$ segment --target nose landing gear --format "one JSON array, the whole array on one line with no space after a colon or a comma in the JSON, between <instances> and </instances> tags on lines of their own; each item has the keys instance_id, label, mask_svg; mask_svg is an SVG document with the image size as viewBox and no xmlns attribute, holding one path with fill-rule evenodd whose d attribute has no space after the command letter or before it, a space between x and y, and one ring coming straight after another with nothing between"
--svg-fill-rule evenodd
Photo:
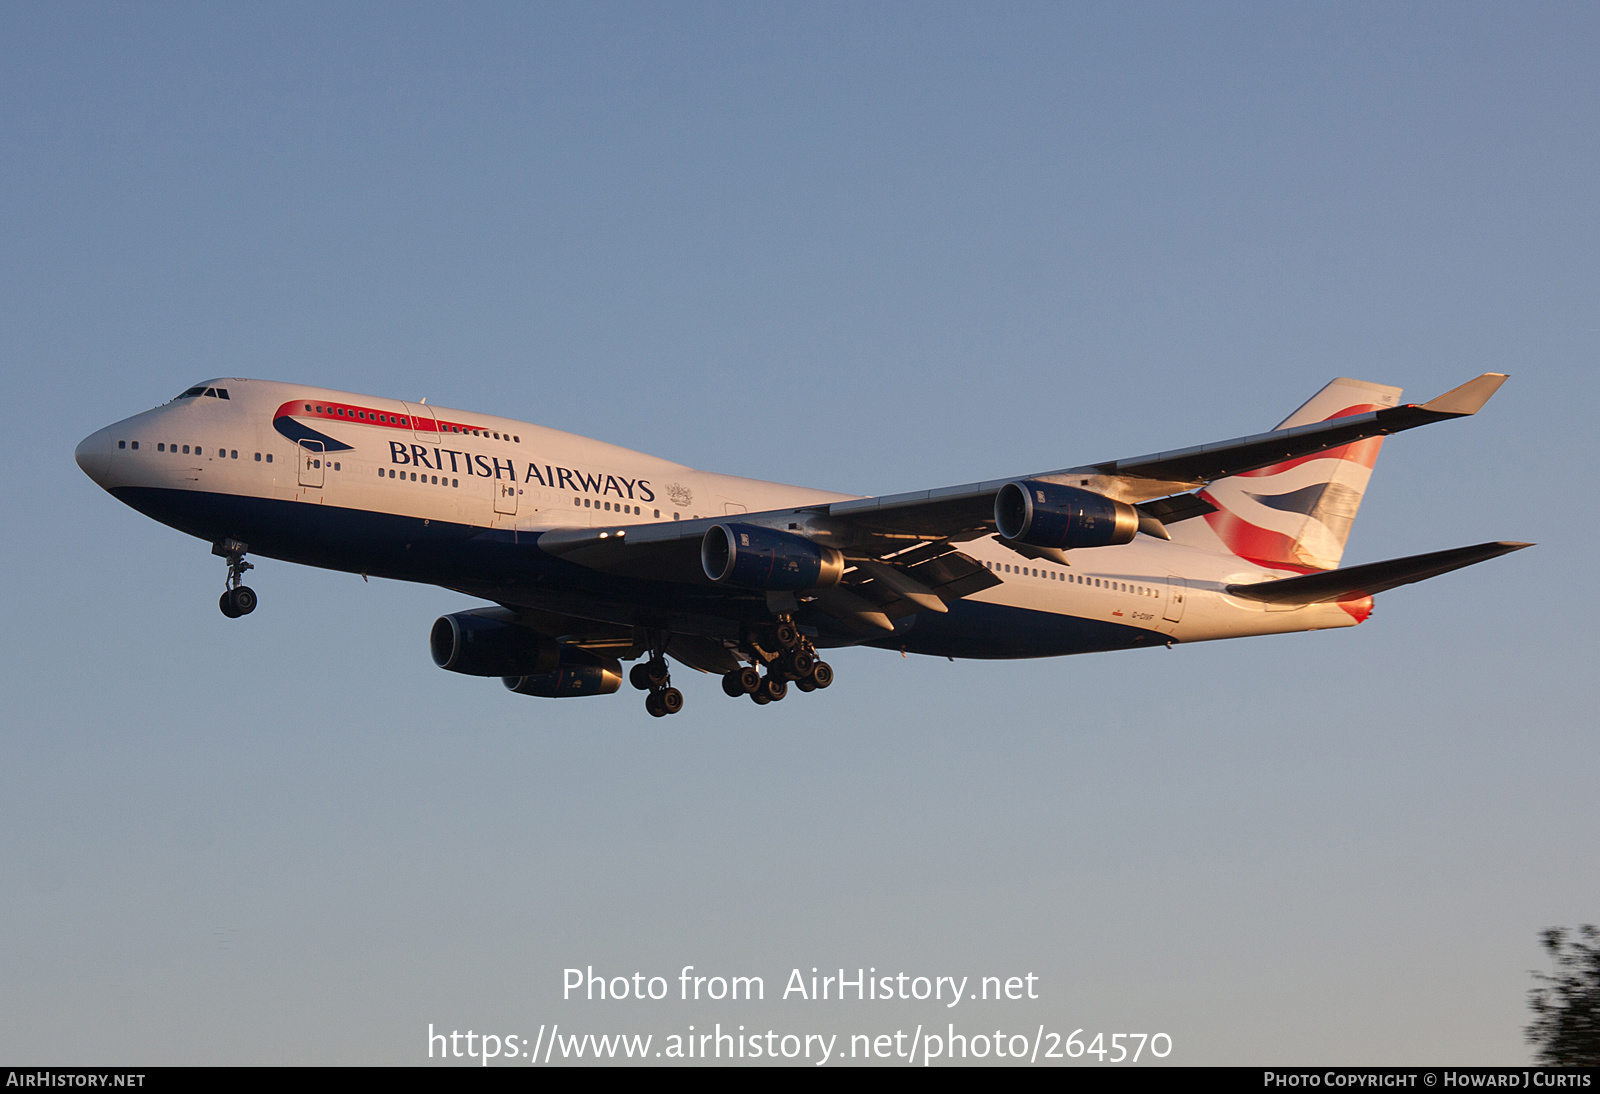
<instances>
[{"instance_id":1,"label":"nose landing gear","mask_svg":"<svg viewBox=\"0 0 1600 1094\"><path fill-rule=\"evenodd\" d=\"M680 712L684 705L684 698L681 692L670 685L670 669L665 657L659 652L654 652L649 660L633 666L629 674L630 683L637 689L648 691L645 703L646 710L654 717L662 717Z\"/></svg>"},{"instance_id":2,"label":"nose landing gear","mask_svg":"<svg viewBox=\"0 0 1600 1094\"><path fill-rule=\"evenodd\" d=\"M225 539L213 544L212 553L226 559L228 568L226 588L219 600L220 611L228 618L238 618L254 611L258 602L257 594L250 588L242 584L242 574L255 567L244 559L248 545L232 539Z\"/></svg>"}]
</instances>

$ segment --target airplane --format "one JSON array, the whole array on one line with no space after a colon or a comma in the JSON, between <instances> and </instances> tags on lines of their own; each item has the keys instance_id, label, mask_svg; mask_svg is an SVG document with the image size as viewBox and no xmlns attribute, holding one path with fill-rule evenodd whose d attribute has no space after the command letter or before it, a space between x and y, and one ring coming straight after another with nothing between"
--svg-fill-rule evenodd
<instances>
[{"instance_id":1,"label":"airplane","mask_svg":"<svg viewBox=\"0 0 1600 1094\"><path fill-rule=\"evenodd\" d=\"M671 661L721 677L725 693L763 705L830 686L835 673L818 651L860 646L960 659L1034 658L1353 626L1368 618L1376 594L1530 546L1507 540L1340 568L1344 547L1385 435L1478 412L1507 377L1488 372L1424 404L1400 404L1401 388L1336 378L1271 431L1212 444L977 483L870 498L715 473L507 417L274 381L222 377L195 384L167 403L94 432L75 448L76 462L95 483L139 512L208 543L228 568L220 610L235 619L255 611L258 596L242 580L250 554L369 576L436 584L492 603L438 618L428 634L432 659L444 670L500 679L513 694L552 698L616 693L624 659L652 717L678 713L685 699L671 681Z\"/></svg>"}]
</instances>

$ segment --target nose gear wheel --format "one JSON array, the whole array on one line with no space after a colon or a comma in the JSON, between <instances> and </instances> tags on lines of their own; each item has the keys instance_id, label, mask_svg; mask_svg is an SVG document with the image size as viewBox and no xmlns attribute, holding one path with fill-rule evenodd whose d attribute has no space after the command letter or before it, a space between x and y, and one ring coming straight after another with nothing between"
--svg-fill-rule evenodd
<instances>
[{"instance_id":1,"label":"nose gear wheel","mask_svg":"<svg viewBox=\"0 0 1600 1094\"><path fill-rule=\"evenodd\" d=\"M247 544L231 539L224 539L213 544L212 553L226 559L228 571L225 590L218 601L222 614L231 619L241 617L254 611L258 603L257 594L250 588L242 584L242 575L255 567L245 560Z\"/></svg>"}]
</instances>

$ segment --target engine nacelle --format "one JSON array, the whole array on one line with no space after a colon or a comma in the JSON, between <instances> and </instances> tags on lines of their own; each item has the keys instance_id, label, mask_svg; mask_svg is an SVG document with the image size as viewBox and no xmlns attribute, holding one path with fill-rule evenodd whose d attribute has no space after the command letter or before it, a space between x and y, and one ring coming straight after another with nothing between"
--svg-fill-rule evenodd
<instances>
[{"instance_id":1,"label":"engine nacelle","mask_svg":"<svg viewBox=\"0 0 1600 1094\"><path fill-rule=\"evenodd\" d=\"M483 613L467 612L444 616L437 619L430 633L430 651L436 665L447 670L478 676L529 676L552 672L560 661L561 651L554 640L509 620L510 613L499 609L487 609Z\"/></svg>"},{"instance_id":2,"label":"engine nacelle","mask_svg":"<svg viewBox=\"0 0 1600 1094\"><path fill-rule=\"evenodd\" d=\"M1002 538L1041 548L1073 549L1123 544L1132 541L1140 526L1139 512L1133 506L1084 489L1036 480L1025 480L1004 484L995 497L995 516L997 528Z\"/></svg>"},{"instance_id":3,"label":"engine nacelle","mask_svg":"<svg viewBox=\"0 0 1600 1094\"><path fill-rule=\"evenodd\" d=\"M799 591L836 585L844 573L844 557L838 550L820 545L805 537L786 532L743 523L715 525L704 534L701 555L704 574L715 583L745 588L775 591Z\"/></svg>"},{"instance_id":4,"label":"engine nacelle","mask_svg":"<svg viewBox=\"0 0 1600 1094\"><path fill-rule=\"evenodd\" d=\"M542 697L572 697L611 694L619 690L623 677L621 666L617 659L602 656L580 649L568 647L561 650L557 665L549 672L518 677L506 676L502 681L508 689L518 694Z\"/></svg>"}]
</instances>

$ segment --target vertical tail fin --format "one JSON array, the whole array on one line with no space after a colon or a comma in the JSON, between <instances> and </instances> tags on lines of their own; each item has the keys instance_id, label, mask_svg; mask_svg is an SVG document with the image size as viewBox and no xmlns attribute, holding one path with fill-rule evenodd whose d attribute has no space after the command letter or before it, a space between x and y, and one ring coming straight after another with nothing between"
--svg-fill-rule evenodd
<instances>
[{"instance_id":1,"label":"vertical tail fin","mask_svg":"<svg viewBox=\"0 0 1600 1094\"><path fill-rule=\"evenodd\" d=\"M1170 528L1174 541L1231 553L1268 568L1307 571L1336 569L1383 442L1380 436L1213 482L1199 495L1218 509L1201 520L1184 521ZM1401 388L1336 378L1275 428L1283 429L1399 405Z\"/></svg>"}]
</instances>

